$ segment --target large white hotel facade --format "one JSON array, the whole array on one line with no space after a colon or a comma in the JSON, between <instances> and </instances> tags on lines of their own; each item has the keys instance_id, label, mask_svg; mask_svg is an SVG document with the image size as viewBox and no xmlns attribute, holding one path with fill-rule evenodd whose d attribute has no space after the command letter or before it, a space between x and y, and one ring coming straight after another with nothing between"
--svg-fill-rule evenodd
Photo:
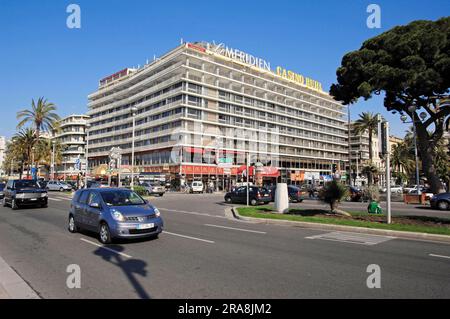
<instances>
[{"instance_id":1,"label":"large white hotel facade","mask_svg":"<svg viewBox=\"0 0 450 319\"><path fill-rule=\"evenodd\" d=\"M222 45L201 42L183 44L141 68L127 68L100 81L98 90L89 95L89 158L91 171L95 172L95 167L109 162L108 155L112 147L121 147L123 156L122 163L125 172L131 161L133 119L132 108L138 108L135 117L135 173L165 174L168 178L211 179L223 184L239 180L249 154L251 164L264 165L263 174L266 179L285 178L296 183L330 178L333 163L342 173L348 163L348 137L345 107L324 92L319 82L280 67L274 68L265 60Z\"/></svg>"}]
</instances>

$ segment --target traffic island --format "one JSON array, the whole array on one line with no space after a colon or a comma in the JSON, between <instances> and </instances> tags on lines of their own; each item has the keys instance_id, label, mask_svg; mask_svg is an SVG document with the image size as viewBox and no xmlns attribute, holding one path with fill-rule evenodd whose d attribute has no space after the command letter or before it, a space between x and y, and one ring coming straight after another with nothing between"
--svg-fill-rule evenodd
<instances>
[{"instance_id":1,"label":"traffic island","mask_svg":"<svg viewBox=\"0 0 450 319\"><path fill-rule=\"evenodd\" d=\"M326 210L316 209L290 209L286 214L279 214L270 206L260 206L256 207L239 207L231 209L234 217L242 220L281 225L289 225L293 226L326 230L333 230L348 231L382 235L393 236L402 238L441 241L450 243L450 219L420 216L393 216L391 225L386 223L386 216L382 214L378 215L374 215L363 212L353 212L346 216L339 214L333 214Z\"/></svg>"}]
</instances>

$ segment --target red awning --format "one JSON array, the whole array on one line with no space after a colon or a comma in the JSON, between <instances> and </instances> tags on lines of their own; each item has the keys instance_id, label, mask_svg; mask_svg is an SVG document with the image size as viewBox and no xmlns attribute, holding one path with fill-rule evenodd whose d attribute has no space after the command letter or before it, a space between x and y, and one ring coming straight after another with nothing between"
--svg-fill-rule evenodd
<instances>
[{"instance_id":1,"label":"red awning","mask_svg":"<svg viewBox=\"0 0 450 319\"><path fill-rule=\"evenodd\" d=\"M204 153L204 149L200 148L188 147L184 147L184 150L189 153L197 153L202 154Z\"/></svg>"}]
</instances>

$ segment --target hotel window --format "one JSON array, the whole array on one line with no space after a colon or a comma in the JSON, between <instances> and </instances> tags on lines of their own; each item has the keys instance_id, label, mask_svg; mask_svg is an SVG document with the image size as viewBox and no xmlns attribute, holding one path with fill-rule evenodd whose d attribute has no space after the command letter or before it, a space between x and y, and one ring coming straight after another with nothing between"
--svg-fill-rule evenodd
<instances>
[{"instance_id":1,"label":"hotel window","mask_svg":"<svg viewBox=\"0 0 450 319\"><path fill-rule=\"evenodd\" d=\"M188 98L188 104L195 106L201 106L201 98L196 97L192 96L189 95Z\"/></svg>"},{"instance_id":2,"label":"hotel window","mask_svg":"<svg viewBox=\"0 0 450 319\"><path fill-rule=\"evenodd\" d=\"M201 119L202 111L189 108L188 107L188 112L187 116L190 118L197 119Z\"/></svg>"}]
</instances>

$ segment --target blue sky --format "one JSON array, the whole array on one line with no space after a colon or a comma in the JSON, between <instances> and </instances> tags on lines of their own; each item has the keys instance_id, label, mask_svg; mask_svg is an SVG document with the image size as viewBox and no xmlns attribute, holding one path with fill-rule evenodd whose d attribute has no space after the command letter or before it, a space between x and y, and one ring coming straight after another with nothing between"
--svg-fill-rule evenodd
<instances>
[{"instance_id":1,"label":"blue sky","mask_svg":"<svg viewBox=\"0 0 450 319\"><path fill-rule=\"evenodd\" d=\"M264 1L260 0L232 1L206 1L94 0L0 0L0 56L2 75L0 79L1 112L0 123L0 135L14 135L16 123L16 112L29 106L32 99L43 95L58 106L60 115L87 112L87 95L95 90L99 79L127 67L142 65L155 54L160 55L177 46L182 38L186 41L196 41L201 40L221 42L270 61L273 69L279 65L323 82L325 91L336 80L335 73L343 55L349 51L358 49L363 41L395 26L419 19L435 20L450 13L450 0L430 0L426 1L402 0L389 1L371 0ZM406 127L397 116L384 112L382 100L378 98L360 102L352 107L352 119L363 111L381 112L391 123L392 133L403 137ZM81 29L68 29L66 25L66 8L71 2L81 6ZM367 14L366 9L371 2L381 6L381 29L369 29L366 25Z\"/></svg>"}]
</instances>

